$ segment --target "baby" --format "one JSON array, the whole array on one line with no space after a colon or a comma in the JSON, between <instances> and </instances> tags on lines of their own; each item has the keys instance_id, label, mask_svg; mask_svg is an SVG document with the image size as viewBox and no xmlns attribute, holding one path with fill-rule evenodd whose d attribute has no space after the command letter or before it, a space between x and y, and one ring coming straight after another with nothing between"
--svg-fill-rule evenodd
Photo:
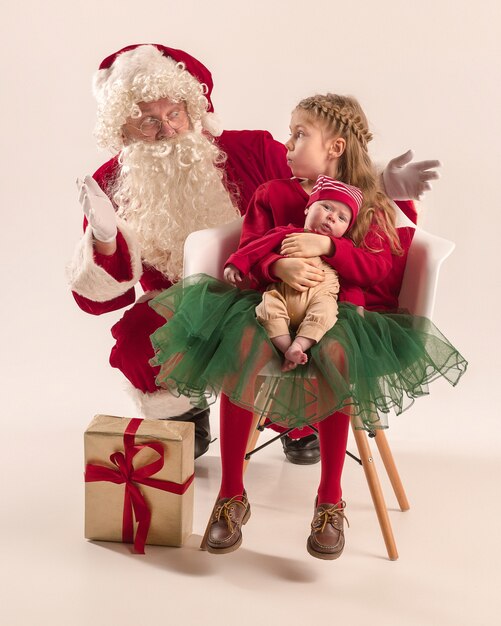
<instances>
[{"instance_id":1,"label":"baby","mask_svg":"<svg viewBox=\"0 0 501 626\"><path fill-rule=\"evenodd\" d=\"M318 256L310 258L325 272L325 280L310 289L299 291L282 282L270 284L264 293L261 302L256 308L256 316L265 329L272 342L284 355L283 371L287 371L307 362L306 351L324 335L336 322L338 309L337 302L340 286L336 271ZM244 275L252 273L252 266L269 253L280 248L287 235L305 231L335 239L345 236L354 224L363 200L362 192L357 188L323 175L318 177L305 209L306 215L304 229L293 225L274 228L264 236L241 247L227 261L224 274L225 280L235 286L242 282ZM363 293L359 288L343 285L343 299L360 306L364 305ZM290 331L296 334L293 338Z\"/></svg>"}]
</instances>

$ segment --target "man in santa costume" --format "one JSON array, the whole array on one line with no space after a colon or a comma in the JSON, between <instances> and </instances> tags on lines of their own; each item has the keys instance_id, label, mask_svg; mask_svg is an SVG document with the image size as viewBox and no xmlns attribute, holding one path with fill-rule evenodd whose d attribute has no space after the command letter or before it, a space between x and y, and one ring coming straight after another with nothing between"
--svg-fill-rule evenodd
<instances>
[{"instance_id":1,"label":"man in santa costume","mask_svg":"<svg viewBox=\"0 0 501 626\"><path fill-rule=\"evenodd\" d=\"M74 297L81 310L97 315L130 306L111 332L116 341L110 356L110 364L121 370L130 383L142 416L151 419L171 419L194 422L195 428L195 457L202 455L210 444L209 410L194 409L185 397L177 398L154 384L158 368L149 365L153 352L149 337L165 320L149 307L148 301L181 277L184 241L189 233L231 221L244 212L255 189L268 180L292 176L285 159L286 148L265 131L219 131L213 114L211 74L203 64L185 52L160 45L141 44L126 47L103 60L94 78L94 91L98 104L96 135L99 146L110 149L116 155L80 183L80 199L85 215L83 236L77 247L69 272ZM437 177L435 172L423 173L432 162L410 163L409 153L392 161L384 173L385 190L395 197L416 197L429 186L428 179ZM318 439L309 431L304 438L288 437L284 439L284 452L293 463L313 463L319 460ZM144 293L138 298L134 289L139 284Z\"/></svg>"}]
</instances>

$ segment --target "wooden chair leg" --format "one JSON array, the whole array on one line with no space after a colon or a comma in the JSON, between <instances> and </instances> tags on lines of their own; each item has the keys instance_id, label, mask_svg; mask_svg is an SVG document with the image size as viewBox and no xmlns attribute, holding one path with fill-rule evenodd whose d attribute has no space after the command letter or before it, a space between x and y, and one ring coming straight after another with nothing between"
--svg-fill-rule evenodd
<instances>
[{"instance_id":1,"label":"wooden chair leg","mask_svg":"<svg viewBox=\"0 0 501 626\"><path fill-rule=\"evenodd\" d=\"M265 418L261 418L261 415L257 413L254 413L253 420L246 449L246 453L252 451L256 446L261 431L258 428L261 422L265 422ZM247 468L250 458L245 460L244 459L243 471L244 475Z\"/></svg>"},{"instance_id":2,"label":"wooden chair leg","mask_svg":"<svg viewBox=\"0 0 501 626\"><path fill-rule=\"evenodd\" d=\"M403 486L391 451L385 434L383 430L377 430L376 433L375 439L379 452L392 486L401 511L406 511L411 509Z\"/></svg>"},{"instance_id":3,"label":"wooden chair leg","mask_svg":"<svg viewBox=\"0 0 501 626\"><path fill-rule=\"evenodd\" d=\"M249 437L246 448L246 453L254 449L260 434L260 432L257 427L259 424L261 417L259 413L254 413L250 432ZM212 516L212 512L219 498L217 497L210 515L200 546L200 550L206 550L206 545L210 527L210 523ZM243 474L246 471L248 463L250 459L244 460L243 469Z\"/></svg>"},{"instance_id":4,"label":"wooden chair leg","mask_svg":"<svg viewBox=\"0 0 501 626\"><path fill-rule=\"evenodd\" d=\"M398 553L381 486L376 470L371 452L365 431L355 429L352 425L355 439L359 452L363 467L370 491L387 551L390 560L398 560Z\"/></svg>"}]
</instances>

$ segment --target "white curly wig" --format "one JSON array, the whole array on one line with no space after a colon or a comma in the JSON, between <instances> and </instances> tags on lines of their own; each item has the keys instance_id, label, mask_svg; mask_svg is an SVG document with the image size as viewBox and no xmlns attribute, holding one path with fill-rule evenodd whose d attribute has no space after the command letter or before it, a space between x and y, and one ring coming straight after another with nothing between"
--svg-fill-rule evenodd
<instances>
[{"instance_id":1,"label":"white curly wig","mask_svg":"<svg viewBox=\"0 0 501 626\"><path fill-rule=\"evenodd\" d=\"M99 146L114 151L120 151L124 145L121 129L128 117L141 117L141 112L137 102L151 102L167 97L174 102L185 102L193 130L205 129L216 137L220 132L213 113L207 112L213 107L206 96L209 90L207 85L198 81L187 69L184 62L175 60L153 45L145 44L118 53L109 67L98 70L93 79L93 91L98 104L97 121L94 133Z\"/></svg>"}]
</instances>

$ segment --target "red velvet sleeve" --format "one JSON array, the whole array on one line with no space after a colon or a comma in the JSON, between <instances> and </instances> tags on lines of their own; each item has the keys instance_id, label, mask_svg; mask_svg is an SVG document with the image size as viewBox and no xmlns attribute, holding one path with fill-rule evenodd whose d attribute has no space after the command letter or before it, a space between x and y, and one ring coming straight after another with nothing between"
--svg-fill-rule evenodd
<instances>
[{"instance_id":1,"label":"red velvet sleeve","mask_svg":"<svg viewBox=\"0 0 501 626\"><path fill-rule=\"evenodd\" d=\"M291 232L291 229L282 226L270 230L266 235L250 241L245 246L239 246L238 250L228 258L225 264L234 264L243 274L248 275L252 268L253 274L255 270L254 266L261 262L262 258L268 255L280 245L285 236L286 232Z\"/></svg>"},{"instance_id":2,"label":"red velvet sleeve","mask_svg":"<svg viewBox=\"0 0 501 626\"><path fill-rule=\"evenodd\" d=\"M100 254L94 250L94 259L97 265L101 267L116 280L120 282L131 280L132 276L132 271L130 257L126 242L122 234L118 231L117 238L117 249L114 254L110 255ZM98 315L119 309L131 305L135 300L135 290L132 286L127 292L115 298L105 301L99 302L91 300L74 292L72 292L74 298L80 308L84 311L94 315ZM87 221L84 217L84 231L87 226Z\"/></svg>"},{"instance_id":3,"label":"red velvet sleeve","mask_svg":"<svg viewBox=\"0 0 501 626\"><path fill-rule=\"evenodd\" d=\"M247 245L248 243L265 235L275 227L274 219L272 213L269 200L267 186L262 184L255 192L252 197L244 217L239 245L239 249Z\"/></svg>"},{"instance_id":4,"label":"red velvet sleeve","mask_svg":"<svg viewBox=\"0 0 501 626\"><path fill-rule=\"evenodd\" d=\"M336 269L341 279L344 279L357 286L368 287L381 281L388 275L392 267L392 256L389 241L379 230L375 225L366 235L363 247L355 247L351 241L343 238L335 240L335 253L329 257L321 257L329 264Z\"/></svg>"},{"instance_id":5,"label":"red velvet sleeve","mask_svg":"<svg viewBox=\"0 0 501 626\"><path fill-rule=\"evenodd\" d=\"M94 259L97 265L101 267L116 280L119 282L124 282L132 279L132 271L130 255L127 244L121 232L118 230L116 239L117 249L112 255L104 255L94 250Z\"/></svg>"},{"instance_id":6,"label":"red velvet sleeve","mask_svg":"<svg viewBox=\"0 0 501 626\"><path fill-rule=\"evenodd\" d=\"M217 143L227 156L227 160L224 167L226 182L229 186L230 191L237 194L235 198L242 214L245 213L254 193L259 186L268 181L281 178L289 178L291 173L286 161L286 149L284 145L276 141L269 132L257 130L234 130L232 131L224 131L221 136L216 139Z\"/></svg>"},{"instance_id":7,"label":"red velvet sleeve","mask_svg":"<svg viewBox=\"0 0 501 626\"><path fill-rule=\"evenodd\" d=\"M399 200L394 202L410 220L415 224L417 224L417 212L413 201L409 200Z\"/></svg>"},{"instance_id":8,"label":"red velvet sleeve","mask_svg":"<svg viewBox=\"0 0 501 626\"><path fill-rule=\"evenodd\" d=\"M341 281L339 294L338 299L341 302L347 302L355 305L365 307L365 298L362 288L352 285L344 285Z\"/></svg>"},{"instance_id":9,"label":"red velvet sleeve","mask_svg":"<svg viewBox=\"0 0 501 626\"><path fill-rule=\"evenodd\" d=\"M261 237L271 230L275 227L274 219L271 208L268 195L268 190L266 185L262 185L256 191L252 197L244 217L241 236L239 246L239 250L250 242ZM277 280L277 278L269 274L269 266L282 256L274 252L270 252L262 257L259 263L253 267L253 278L262 286L266 285Z\"/></svg>"},{"instance_id":10,"label":"red velvet sleeve","mask_svg":"<svg viewBox=\"0 0 501 626\"><path fill-rule=\"evenodd\" d=\"M135 299L135 292L133 287L130 290L118 297L108 301L100 302L93 301L82 296L74 292L72 294L80 309L87 313L94 315L99 315L126 307L134 303Z\"/></svg>"}]
</instances>

